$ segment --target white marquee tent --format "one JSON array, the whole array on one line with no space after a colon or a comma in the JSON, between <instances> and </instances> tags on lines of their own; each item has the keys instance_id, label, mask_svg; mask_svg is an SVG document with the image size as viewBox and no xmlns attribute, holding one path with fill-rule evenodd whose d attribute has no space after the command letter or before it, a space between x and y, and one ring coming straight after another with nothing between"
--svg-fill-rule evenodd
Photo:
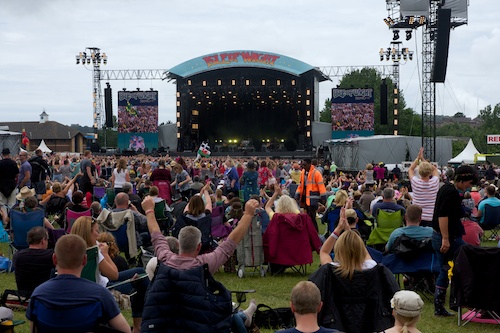
<instances>
[{"instance_id":1,"label":"white marquee tent","mask_svg":"<svg viewBox=\"0 0 500 333\"><path fill-rule=\"evenodd\" d=\"M480 153L476 148L472 140L473 139L470 139L467 145L462 152L457 155L457 156L449 160L448 163L457 163L474 164L475 155Z\"/></svg>"},{"instance_id":2,"label":"white marquee tent","mask_svg":"<svg viewBox=\"0 0 500 333\"><path fill-rule=\"evenodd\" d=\"M36 149L41 149L43 153L51 153L52 151L52 150L48 148L44 141L45 140L42 140L38 148Z\"/></svg>"}]
</instances>

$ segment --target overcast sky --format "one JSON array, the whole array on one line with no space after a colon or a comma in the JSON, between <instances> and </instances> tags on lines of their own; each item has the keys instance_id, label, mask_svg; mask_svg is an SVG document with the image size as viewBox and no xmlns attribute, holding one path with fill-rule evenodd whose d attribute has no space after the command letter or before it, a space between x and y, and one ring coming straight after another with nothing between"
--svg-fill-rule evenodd
<instances>
[{"instance_id":1,"label":"overcast sky","mask_svg":"<svg viewBox=\"0 0 500 333\"><path fill-rule=\"evenodd\" d=\"M90 126L92 122L92 77L91 66L76 65L75 56L87 47L98 47L108 55L108 65L102 69L168 69L190 59L207 54L231 50L258 50L285 55L315 66L351 66L380 65L378 50L390 46L392 34L382 20L387 14L385 0L366 0L336 1L328 0L236 1L214 0L210 1L122 0L2 0L0 6L0 119L4 121L36 121L44 108L51 119L67 125L77 123ZM480 109L500 102L500 24L498 18L500 11L500 1L496 0L469 1L469 24L451 31L448 70L445 84L437 84L437 114L452 115L458 111L474 118ZM148 90L153 88L159 91L159 122L175 121L175 86L171 81L110 81L113 91L113 111L117 113L117 92L123 88ZM421 113L421 55L401 66L401 84L408 106ZM421 53L421 29L404 46ZM330 89L338 82L320 84L320 105L331 94Z\"/></svg>"}]
</instances>

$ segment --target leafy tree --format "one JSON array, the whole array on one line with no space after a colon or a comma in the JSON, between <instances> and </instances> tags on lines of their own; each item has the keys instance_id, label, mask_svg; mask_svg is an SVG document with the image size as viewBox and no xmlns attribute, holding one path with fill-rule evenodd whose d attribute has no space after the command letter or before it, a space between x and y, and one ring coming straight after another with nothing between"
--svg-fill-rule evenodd
<instances>
[{"instance_id":1,"label":"leafy tree","mask_svg":"<svg viewBox=\"0 0 500 333\"><path fill-rule=\"evenodd\" d=\"M325 101L324 107L320 112L320 122L324 122L331 123L331 106L332 104L330 98L327 98Z\"/></svg>"}]
</instances>

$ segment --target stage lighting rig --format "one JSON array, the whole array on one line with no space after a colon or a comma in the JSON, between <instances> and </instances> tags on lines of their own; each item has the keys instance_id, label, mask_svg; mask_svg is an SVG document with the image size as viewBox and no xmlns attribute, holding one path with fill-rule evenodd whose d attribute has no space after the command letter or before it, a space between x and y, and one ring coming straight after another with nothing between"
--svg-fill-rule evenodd
<instances>
[{"instance_id":1,"label":"stage lighting rig","mask_svg":"<svg viewBox=\"0 0 500 333\"><path fill-rule=\"evenodd\" d=\"M102 97L100 81L101 76L100 73L100 65L102 64L107 65L107 56L105 53L101 53L100 49L96 47L87 47L83 52L79 52L76 56L76 64L89 65L92 63L93 67L93 94L92 92L93 100L93 120L94 136L94 140L98 139L97 138L98 129L102 127L101 116L103 108L102 101Z\"/></svg>"},{"instance_id":2,"label":"stage lighting rig","mask_svg":"<svg viewBox=\"0 0 500 333\"><path fill-rule=\"evenodd\" d=\"M393 41L394 41L398 40L400 36L399 35L399 30L393 30Z\"/></svg>"}]
</instances>

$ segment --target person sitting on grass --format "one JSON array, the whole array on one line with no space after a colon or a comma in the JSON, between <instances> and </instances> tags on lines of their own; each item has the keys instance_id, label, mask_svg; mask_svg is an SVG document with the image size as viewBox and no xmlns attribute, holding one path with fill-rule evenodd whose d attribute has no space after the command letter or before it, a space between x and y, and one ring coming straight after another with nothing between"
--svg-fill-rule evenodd
<instances>
[{"instance_id":1,"label":"person sitting on grass","mask_svg":"<svg viewBox=\"0 0 500 333\"><path fill-rule=\"evenodd\" d=\"M325 328L318 325L318 314L320 311L323 304L320 291L316 285L309 281L300 281L292 290L290 304L292 312L294 315L296 322L296 327L284 330L276 331L282 333L322 333L339 332L338 330Z\"/></svg>"}]
</instances>

